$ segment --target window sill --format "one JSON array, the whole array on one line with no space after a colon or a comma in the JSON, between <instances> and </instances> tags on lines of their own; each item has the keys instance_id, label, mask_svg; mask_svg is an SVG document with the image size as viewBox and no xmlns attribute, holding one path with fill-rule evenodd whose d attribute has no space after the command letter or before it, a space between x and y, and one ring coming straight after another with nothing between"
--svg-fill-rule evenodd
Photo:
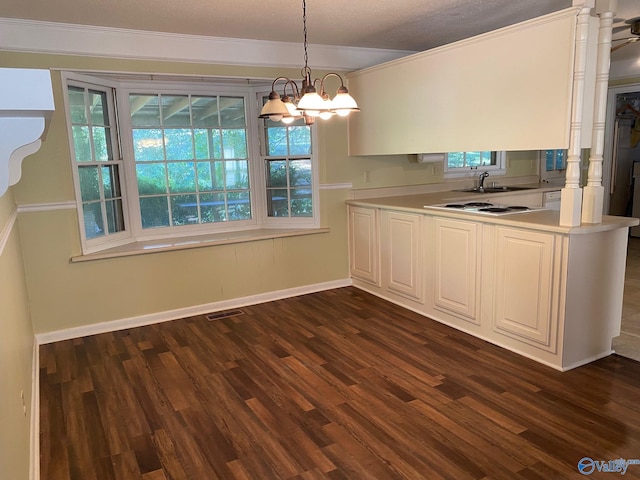
<instances>
[{"instance_id":1,"label":"window sill","mask_svg":"<svg viewBox=\"0 0 640 480\"><path fill-rule=\"evenodd\" d=\"M140 242L134 242L94 253L71 257L72 263L130 256L214 246L250 242L270 239L317 234L330 232L330 228L314 228L312 229L260 229L185 237L181 237L164 240L156 240Z\"/></svg>"}]
</instances>

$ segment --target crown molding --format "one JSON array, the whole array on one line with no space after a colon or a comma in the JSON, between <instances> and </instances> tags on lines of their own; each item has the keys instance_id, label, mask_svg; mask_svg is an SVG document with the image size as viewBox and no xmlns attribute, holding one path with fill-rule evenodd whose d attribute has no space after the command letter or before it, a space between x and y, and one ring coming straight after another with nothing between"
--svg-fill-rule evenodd
<instances>
[{"instance_id":1,"label":"crown molding","mask_svg":"<svg viewBox=\"0 0 640 480\"><path fill-rule=\"evenodd\" d=\"M297 43L266 41L142 31L135 30L16 19L0 18L0 50L23 52L119 58L143 60L160 60L165 61L290 68L300 67L302 59L302 45ZM313 60L313 68L328 70L350 71L374 65L402 57L416 52L393 50L309 44L309 55Z\"/></svg>"}]
</instances>

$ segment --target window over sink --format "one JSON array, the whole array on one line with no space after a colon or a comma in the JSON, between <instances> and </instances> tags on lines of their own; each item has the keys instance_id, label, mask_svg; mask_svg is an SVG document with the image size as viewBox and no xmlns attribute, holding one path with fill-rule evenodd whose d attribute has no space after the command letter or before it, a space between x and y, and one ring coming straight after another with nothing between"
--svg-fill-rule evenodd
<instances>
[{"instance_id":1,"label":"window over sink","mask_svg":"<svg viewBox=\"0 0 640 480\"><path fill-rule=\"evenodd\" d=\"M458 152L449 152L445 154L444 169L444 178L467 177L475 176L481 172L486 171L490 172L494 175L501 175L505 173L506 168L505 155L505 151L462 151Z\"/></svg>"}]
</instances>

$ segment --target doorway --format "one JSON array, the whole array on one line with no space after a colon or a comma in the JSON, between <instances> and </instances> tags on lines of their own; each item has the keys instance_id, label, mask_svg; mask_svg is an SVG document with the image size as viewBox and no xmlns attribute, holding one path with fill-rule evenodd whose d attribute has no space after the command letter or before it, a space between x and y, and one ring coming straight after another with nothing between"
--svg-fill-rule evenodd
<instances>
[{"instance_id":1,"label":"doorway","mask_svg":"<svg viewBox=\"0 0 640 480\"><path fill-rule=\"evenodd\" d=\"M627 86L609 88L603 166L604 212L611 215L639 217L640 207L640 134L640 84L632 84ZM621 336L614 339L613 346L614 350L621 355L640 361L640 240L638 227L633 227L627 252L627 260L621 329Z\"/></svg>"}]
</instances>

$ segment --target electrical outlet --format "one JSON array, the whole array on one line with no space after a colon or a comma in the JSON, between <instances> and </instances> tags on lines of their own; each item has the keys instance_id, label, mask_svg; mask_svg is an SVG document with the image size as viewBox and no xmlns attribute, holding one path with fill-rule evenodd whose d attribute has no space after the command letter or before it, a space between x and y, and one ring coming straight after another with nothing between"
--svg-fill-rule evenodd
<instances>
[{"instance_id":1,"label":"electrical outlet","mask_svg":"<svg viewBox=\"0 0 640 480\"><path fill-rule=\"evenodd\" d=\"M23 409L23 413L25 418L27 417L27 411L24 392L25 391L21 390L20 394L22 402Z\"/></svg>"},{"instance_id":2,"label":"electrical outlet","mask_svg":"<svg viewBox=\"0 0 640 480\"><path fill-rule=\"evenodd\" d=\"M364 174L364 183L370 183L371 181L371 172L369 171L365 171Z\"/></svg>"},{"instance_id":3,"label":"electrical outlet","mask_svg":"<svg viewBox=\"0 0 640 480\"><path fill-rule=\"evenodd\" d=\"M432 175L441 175L443 172L443 166L440 164L433 164L432 167Z\"/></svg>"}]
</instances>

